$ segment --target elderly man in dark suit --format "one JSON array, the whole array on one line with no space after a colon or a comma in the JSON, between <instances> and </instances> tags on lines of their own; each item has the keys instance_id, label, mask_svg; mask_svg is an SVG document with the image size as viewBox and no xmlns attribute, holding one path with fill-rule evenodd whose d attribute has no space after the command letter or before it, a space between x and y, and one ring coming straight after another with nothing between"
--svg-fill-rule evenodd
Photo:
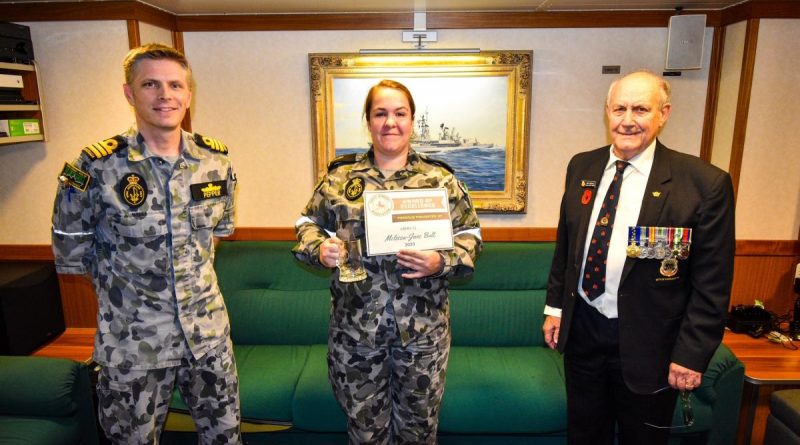
<instances>
[{"instance_id":1,"label":"elderly man in dark suit","mask_svg":"<svg viewBox=\"0 0 800 445\"><path fill-rule=\"evenodd\" d=\"M616 426L620 444L667 444L677 395L700 386L702 375L722 338L724 314L729 303L735 245L733 188L729 175L700 159L668 149L655 138L671 114L670 86L663 78L645 71L637 71L614 81L609 90L606 106L611 145L575 155L568 165L557 233L557 243L550 275L543 329L547 345L564 353L568 414L568 443L573 444L613 444Z\"/></svg>"}]
</instances>

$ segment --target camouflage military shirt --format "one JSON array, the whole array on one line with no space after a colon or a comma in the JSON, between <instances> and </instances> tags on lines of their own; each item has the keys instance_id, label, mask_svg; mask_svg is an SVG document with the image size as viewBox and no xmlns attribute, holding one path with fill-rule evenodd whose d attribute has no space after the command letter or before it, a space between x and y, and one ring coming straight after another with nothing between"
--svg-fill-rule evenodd
<instances>
[{"instance_id":1,"label":"camouflage military shirt","mask_svg":"<svg viewBox=\"0 0 800 445\"><path fill-rule=\"evenodd\" d=\"M182 131L181 151L174 163L153 155L146 149L146 143L134 128L121 135L86 147L75 162L65 165L54 204L52 244L58 272L69 274L91 274L98 299L98 331L95 339L94 360L101 364L120 368L151 369L179 365L182 358L198 358L227 338L230 330L228 318L213 266L214 236L227 236L233 232L234 193L236 182L225 146L215 140Z\"/></svg>"},{"instance_id":2,"label":"camouflage military shirt","mask_svg":"<svg viewBox=\"0 0 800 445\"><path fill-rule=\"evenodd\" d=\"M364 238L363 196L361 192L353 193L352 186L355 182L360 190L382 190L434 188L443 188L447 191L452 222L455 249L443 252L444 268L438 275L414 279L401 278L402 272L395 255L364 256L367 279L352 283L343 283L338 280L338 270L332 274L331 285L333 308L331 327L347 332L357 340L372 343L386 305L391 304L403 344L433 330L449 329L448 277L469 275L473 272L475 259L482 246L479 221L468 195L447 165L411 150L404 168L395 172L387 179L376 167L371 152L337 158L331 163L328 173L319 183L296 225L298 242L293 251L299 260L320 268L319 253L321 243L339 230L351 231L358 238ZM345 229L339 228L342 222L346 222Z\"/></svg>"}]
</instances>

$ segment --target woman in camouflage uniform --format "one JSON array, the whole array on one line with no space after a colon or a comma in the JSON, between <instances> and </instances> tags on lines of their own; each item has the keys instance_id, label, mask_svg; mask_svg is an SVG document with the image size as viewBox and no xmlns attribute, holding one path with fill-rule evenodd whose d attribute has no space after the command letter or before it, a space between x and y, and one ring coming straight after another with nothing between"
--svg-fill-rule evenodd
<instances>
[{"instance_id":1,"label":"woman in camouflage uniform","mask_svg":"<svg viewBox=\"0 0 800 445\"><path fill-rule=\"evenodd\" d=\"M296 225L298 243L293 252L297 258L311 265L333 269L331 287L333 308L330 321L328 365L330 378L337 400L347 415L350 444L436 443L439 408L443 392L450 342L448 278L471 274L482 243L478 219L465 188L455 177L449 166L412 150L410 144L416 106L408 89L398 82L384 80L371 88L365 101L364 114L373 144L369 152L339 157L330 164L327 175L320 181ZM454 249L449 251L402 250L396 255L364 256L365 280L343 283L336 268L344 235L364 239L363 190L442 188L447 190L454 237Z\"/></svg>"}]
</instances>

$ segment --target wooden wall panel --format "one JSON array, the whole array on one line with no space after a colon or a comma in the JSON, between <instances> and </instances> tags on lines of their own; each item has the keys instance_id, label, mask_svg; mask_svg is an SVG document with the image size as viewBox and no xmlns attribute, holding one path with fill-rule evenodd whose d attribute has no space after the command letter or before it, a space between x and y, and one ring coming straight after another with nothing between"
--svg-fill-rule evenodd
<instances>
[{"instance_id":1,"label":"wooden wall panel","mask_svg":"<svg viewBox=\"0 0 800 445\"><path fill-rule=\"evenodd\" d=\"M800 241L766 240L742 240L737 242L731 304L752 304L755 298L763 301L768 309L780 315L786 314L793 306L795 299L793 284L795 266L800 260ZM59 279L67 327L96 327L97 300L92 286L84 277L63 275ZM556 228L515 228L490 227L482 229L484 241L529 241L546 242L555 241ZM0 245L0 261L21 261L28 260L53 261L50 245ZM269 228L239 227L229 240L237 241L254 240L277 240L290 241L295 239L293 227L273 227Z\"/></svg>"},{"instance_id":2,"label":"wooden wall panel","mask_svg":"<svg viewBox=\"0 0 800 445\"><path fill-rule=\"evenodd\" d=\"M15 22L34 21L71 21L94 20L138 20L172 30L176 28L175 15L137 1L112 1L88 2L84 1L68 2L32 2L6 3L0 4L0 15L3 21Z\"/></svg>"},{"instance_id":3,"label":"wooden wall panel","mask_svg":"<svg viewBox=\"0 0 800 445\"><path fill-rule=\"evenodd\" d=\"M54 261L54 257L50 245L23 245L0 245L0 261Z\"/></svg>"},{"instance_id":4,"label":"wooden wall panel","mask_svg":"<svg viewBox=\"0 0 800 445\"><path fill-rule=\"evenodd\" d=\"M213 31L280 31L323 30L346 30L409 29L413 28L413 12L407 13L391 13L377 14L363 13L341 14L271 14L249 15L216 15L176 16L176 30L184 32Z\"/></svg>"},{"instance_id":5,"label":"wooden wall panel","mask_svg":"<svg viewBox=\"0 0 800 445\"><path fill-rule=\"evenodd\" d=\"M141 45L141 37L139 23L137 20L127 20L128 37L129 43L129 48L132 49L137 47Z\"/></svg>"},{"instance_id":6,"label":"wooden wall panel","mask_svg":"<svg viewBox=\"0 0 800 445\"><path fill-rule=\"evenodd\" d=\"M0 3L0 17L10 22L88 20L137 20L175 31L245 31L268 30L351 30L410 29L413 24L413 13L288 14L177 15L157 9L139 1L112 1L95 2L76 1L70 2L24 2ZM474 12L464 11L432 11L428 13L427 26L431 29L557 28L638 27L666 27L670 16L675 15L672 10L658 11L638 10L634 11L565 11L543 12L517 11ZM753 0L722 10L692 10L691 13L707 14L707 26L718 27L753 18L800 18L800 3L795 0Z\"/></svg>"},{"instance_id":7,"label":"wooden wall panel","mask_svg":"<svg viewBox=\"0 0 800 445\"><path fill-rule=\"evenodd\" d=\"M731 295L731 305L741 304L752 305L755 299L761 300L767 309L779 315L787 314L793 307L795 299L793 284L795 267L800 260L800 256L741 256L737 255L734 264L734 274L733 287Z\"/></svg>"},{"instance_id":8,"label":"wooden wall panel","mask_svg":"<svg viewBox=\"0 0 800 445\"><path fill-rule=\"evenodd\" d=\"M753 18L800 18L800 3L796 0L750 0L752 1L743 2L734 6L721 11L721 25L723 26Z\"/></svg>"},{"instance_id":9,"label":"wooden wall panel","mask_svg":"<svg viewBox=\"0 0 800 445\"><path fill-rule=\"evenodd\" d=\"M796 297L793 290L794 270L800 259L800 241L739 240L736 245L736 255L734 263L734 276L731 297L731 305L741 304L748 305L753 304L755 299L761 300L767 309L779 315L784 315L792 308Z\"/></svg>"},{"instance_id":10,"label":"wooden wall panel","mask_svg":"<svg viewBox=\"0 0 800 445\"><path fill-rule=\"evenodd\" d=\"M719 99L719 90L722 72L721 69L724 53L725 31L726 27L714 27L713 32L712 51L710 56L709 75L705 111L706 118L704 122L702 136L700 154L700 158L710 163L712 159L712 149L714 141L714 130Z\"/></svg>"},{"instance_id":11,"label":"wooden wall panel","mask_svg":"<svg viewBox=\"0 0 800 445\"><path fill-rule=\"evenodd\" d=\"M75 328L97 328L97 322L96 317L98 310L98 305L96 296L92 285L86 277L73 275L59 275L59 283L65 323L66 327Z\"/></svg>"},{"instance_id":12,"label":"wooden wall panel","mask_svg":"<svg viewBox=\"0 0 800 445\"><path fill-rule=\"evenodd\" d=\"M743 155L753 78L758 37L759 19L748 19L746 30L745 44L739 87L730 162L728 171L732 179L735 197L737 195Z\"/></svg>"},{"instance_id":13,"label":"wooden wall panel","mask_svg":"<svg viewBox=\"0 0 800 445\"><path fill-rule=\"evenodd\" d=\"M659 11L564 11L542 12L431 12L427 13L427 28L435 29L536 28L607 28L630 27L668 27L669 18L674 15L674 11L666 10ZM721 22L721 12L709 10L690 11L694 14L707 14L706 26L718 26Z\"/></svg>"}]
</instances>

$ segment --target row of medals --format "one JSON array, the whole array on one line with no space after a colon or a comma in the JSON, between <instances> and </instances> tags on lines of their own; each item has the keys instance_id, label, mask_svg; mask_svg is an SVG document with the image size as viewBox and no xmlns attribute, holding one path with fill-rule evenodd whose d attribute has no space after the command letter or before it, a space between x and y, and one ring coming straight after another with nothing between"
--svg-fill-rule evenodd
<instances>
[{"instance_id":1,"label":"row of medals","mask_svg":"<svg viewBox=\"0 0 800 445\"><path fill-rule=\"evenodd\" d=\"M659 271L664 277L671 277L676 275L678 271L678 260L687 260L690 252L692 228L668 227L629 226L629 243L626 249L627 256L631 258L648 259L657 259L662 261Z\"/></svg>"}]
</instances>

